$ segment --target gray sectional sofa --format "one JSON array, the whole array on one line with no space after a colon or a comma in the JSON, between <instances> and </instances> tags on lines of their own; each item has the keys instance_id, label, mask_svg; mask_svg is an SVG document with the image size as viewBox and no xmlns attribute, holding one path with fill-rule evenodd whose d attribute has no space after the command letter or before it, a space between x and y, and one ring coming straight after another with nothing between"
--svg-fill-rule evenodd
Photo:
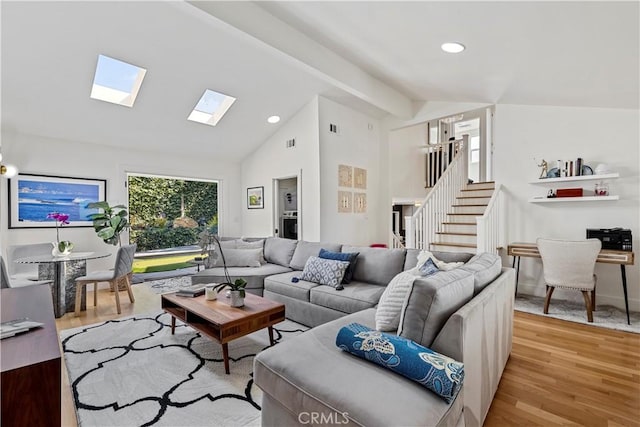
<instances>
[{"instance_id":1,"label":"gray sectional sofa","mask_svg":"<svg viewBox=\"0 0 640 427\"><path fill-rule=\"evenodd\" d=\"M297 337L281 343L260 353L254 361L254 381L263 390L262 421L263 426L278 426L308 424L382 426L480 426L484 421L511 350L515 277L512 269L501 267L499 258L482 255L434 252L437 258L446 262L463 261L462 267L416 280L405 304L403 336L465 364L465 378L462 391L451 405L413 381L342 351L334 344L340 327L355 322L375 329L376 306L387 285L396 274L416 267L418 251L411 249L383 249L272 238L266 238L263 253L268 263L257 268L229 267L231 277L244 277L251 284L249 291L285 304L287 318L314 328ZM321 248L338 252L359 252L352 281L341 290L301 280L292 283L292 278L299 277L308 258L318 254ZM193 277L194 284L223 280L222 269L206 269Z\"/></svg>"}]
</instances>

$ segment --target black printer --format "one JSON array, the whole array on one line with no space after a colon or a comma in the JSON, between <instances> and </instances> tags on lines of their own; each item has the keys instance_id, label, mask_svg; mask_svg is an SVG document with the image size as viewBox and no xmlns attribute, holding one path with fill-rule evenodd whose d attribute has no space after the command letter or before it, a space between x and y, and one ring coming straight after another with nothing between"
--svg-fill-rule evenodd
<instances>
[{"instance_id":1,"label":"black printer","mask_svg":"<svg viewBox=\"0 0 640 427\"><path fill-rule=\"evenodd\" d=\"M630 229L614 228L609 229L586 229L586 238L598 238L602 243L602 249L606 249L627 251L632 252L632 235Z\"/></svg>"}]
</instances>

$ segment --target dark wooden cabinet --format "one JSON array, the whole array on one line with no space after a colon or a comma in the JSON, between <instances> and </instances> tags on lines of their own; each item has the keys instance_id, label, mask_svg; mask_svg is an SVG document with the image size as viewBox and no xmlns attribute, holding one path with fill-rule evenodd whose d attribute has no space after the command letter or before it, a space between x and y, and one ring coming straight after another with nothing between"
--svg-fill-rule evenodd
<instances>
[{"instance_id":1,"label":"dark wooden cabinet","mask_svg":"<svg viewBox=\"0 0 640 427\"><path fill-rule=\"evenodd\" d=\"M1 391L1 403L0 422L2 427L19 426L61 426L61 356L53 309L50 287L46 285L39 285L20 288L2 289L0 294L1 314L2 322L25 317L44 324L44 326L0 341Z\"/></svg>"}]
</instances>

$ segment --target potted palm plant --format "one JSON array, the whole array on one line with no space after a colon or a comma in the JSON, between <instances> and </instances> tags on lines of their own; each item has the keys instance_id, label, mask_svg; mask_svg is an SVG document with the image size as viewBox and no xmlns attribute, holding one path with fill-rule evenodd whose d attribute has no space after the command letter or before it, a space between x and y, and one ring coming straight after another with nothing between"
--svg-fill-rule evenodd
<instances>
[{"instance_id":1,"label":"potted palm plant","mask_svg":"<svg viewBox=\"0 0 640 427\"><path fill-rule=\"evenodd\" d=\"M124 205L111 206L105 201L101 201L87 204L87 208L94 209L101 209L102 212L89 215L89 219L93 221L93 227L97 234L105 243L115 245L121 246L120 233L126 229L129 225L127 217L128 214Z\"/></svg>"},{"instance_id":2,"label":"potted palm plant","mask_svg":"<svg viewBox=\"0 0 640 427\"><path fill-rule=\"evenodd\" d=\"M217 285L213 288L218 293L227 288L230 289L230 297L231 301L230 305L234 307L240 307L244 306L244 299L246 295L245 289L247 282L242 278L238 278L232 281L228 271L223 251L218 238L215 234L210 233L207 229L199 234L200 241L199 242L203 255L207 254L205 261L205 265L208 269L213 266L212 262L215 260L216 256L215 252L218 251L222 260L223 272L224 272L225 282Z\"/></svg>"}]
</instances>

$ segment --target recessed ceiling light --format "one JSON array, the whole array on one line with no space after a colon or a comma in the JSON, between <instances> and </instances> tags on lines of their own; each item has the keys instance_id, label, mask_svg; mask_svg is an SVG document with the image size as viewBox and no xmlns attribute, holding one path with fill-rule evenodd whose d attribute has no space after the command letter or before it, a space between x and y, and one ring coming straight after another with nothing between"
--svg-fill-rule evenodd
<instances>
[{"instance_id":1,"label":"recessed ceiling light","mask_svg":"<svg viewBox=\"0 0 640 427\"><path fill-rule=\"evenodd\" d=\"M280 116L274 115L267 118L267 122L271 124L275 124L279 122L280 120Z\"/></svg>"},{"instance_id":2,"label":"recessed ceiling light","mask_svg":"<svg viewBox=\"0 0 640 427\"><path fill-rule=\"evenodd\" d=\"M146 73L146 69L103 55L99 55L94 80L90 97L96 99L129 107L132 107L137 96Z\"/></svg>"},{"instance_id":3,"label":"recessed ceiling light","mask_svg":"<svg viewBox=\"0 0 640 427\"><path fill-rule=\"evenodd\" d=\"M236 98L208 89L206 89L204 93L189 116L188 120L214 126L219 122L234 102L235 102Z\"/></svg>"},{"instance_id":4,"label":"recessed ceiling light","mask_svg":"<svg viewBox=\"0 0 640 427\"><path fill-rule=\"evenodd\" d=\"M459 53L465 50L465 46L460 43L454 42L453 42L442 43L441 48L442 50L448 53Z\"/></svg>"}]
</instances>

